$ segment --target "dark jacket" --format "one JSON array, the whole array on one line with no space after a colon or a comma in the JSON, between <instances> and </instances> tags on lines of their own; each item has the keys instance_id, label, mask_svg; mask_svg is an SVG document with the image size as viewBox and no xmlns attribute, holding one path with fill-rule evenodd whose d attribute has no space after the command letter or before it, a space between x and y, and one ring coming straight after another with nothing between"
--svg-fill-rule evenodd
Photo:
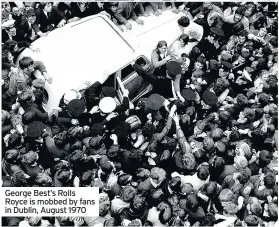
<instances>
[{"instance_id":1,"label":"dark jacket","mask_svg":"<svg viewBox=\"0 0 279 227\"><path fill-rule=\"evenodd\" d=\"M36 23L42 32L45 32L50 31L59 24L62 19L65 19L66 21L66 18L63 18L56 8L54 7L53 7L51 12L49 13L48 14L48 18L45 14L41 8L40 8L35 11L36 15ZM52 23L55 26L53 27L52 28Z\"/></svg>"}]
</instances>

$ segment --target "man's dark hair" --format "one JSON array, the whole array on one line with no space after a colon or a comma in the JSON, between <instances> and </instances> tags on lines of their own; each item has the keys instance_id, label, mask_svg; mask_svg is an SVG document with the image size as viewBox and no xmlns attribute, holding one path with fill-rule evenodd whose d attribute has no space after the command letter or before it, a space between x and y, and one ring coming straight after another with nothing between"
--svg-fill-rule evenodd
<instances>
[{"instance_id":1,"label":"man's dark hair","mask_svg":"<svg viewBox=\"0 0 279 227\"><path fill-rule=\"evenodd\" d=\"M26 187L27 185L27 183L24 171L20 170L16 172L15 172L12 177L11 182L11 183L13 186L14 187Z\"/></svg>"},{"instance_id":2,"label":"man's dark hair","mask_svg":"<svg viewBox=\"0 0 279 227\"><path fill-rule=\"evenodd\" d=\"M210 213L207 213L203 219L201 219L200 224L200 226L214 226L215 218L214 214Z\"/></svg>"},{"instance_id":3,"label":"man's dark hair","mask_svg":"<svg viewBox=\"0 0 279 227\"><path fill-rule=\"evenodd\" d=\"M249 226L258 226L259 222L259 220L257 216L255 215L249 215L244 218L244 222Z\"/></svg>"},{"instance_id":4,"label":"man's dark hair","mask_svg":"<svg viewBox=\"0 0 279 227\"><path fill-rule=\"evenodd\" d=\"M59 170L56 176L57 176L57 179L63 183L66 183L68 181L71 174L70 170L66 170L62 169L60 170Z\"/></svg>"},{"instance_id":5,"label":"man's dark hair","mask_svg":"<svg viewBox=\"0 0 279 227\"><path fill-rule=\"evenodd\" d=\"M207 166L203 166L203 165L199 167L197 171L197 175L199 179L204 180L206 180L209 175L209 170Z\"/></svg>"},{"instance_id":6,"label":"man's dark hair","mask_svg":"<svg viewBox=\"0 0 279 227\"><path fill-rule=\"evenodd\" d=\"M16 41L12 40L8 40L4 43L3 48L4 49L6 49L10 51L11 52L13 52L14 48L18 43Z\"/></svg>"},{"instance_id":7,"label":"man's dark hair","mask_svg":"<svg viewBox=\"0 0 279 227\"><path fill-rule=\"evenodd\" d=\"M92 181L95 177L95 171L93 170L89 170L85 172L84 172L81 178L81 184L82 186L86 186L90 185Z\"/></svg>"},{"instance_id":8,"label":"man's dark hair","mask_svg":"<svg viewBox=\"0 0 279 227\"><path fill-rule=\"evenodd\" d=\"M178 20L178 24L183 27L185 27L189 26L190 22L190 20L185 16L184 16L179 19Z\"/></svg>"},{"instance_id":9,"label":"man's dark hair","mask_svg":"<svg viewBox=\"0 0 279 227\"><path fill-rule=\"evenodd\" d=\"M19 65L22 70L24 70L24 69L29 67L30 66L34 64L34 62L32 58L28 57L24 57L19 61Z\"/></svg>"},{"instance_id":10,"label":"man's dark hair","mask_svg":"<svg viewBox=\"0 0 279 227\"><path fill-rule=\"evenodd\" d=\"M236 9L235 14L240 14L238 15L244 16L246 9L246 7L245 6L241 6Z\"/></svg>"}]
</instances>

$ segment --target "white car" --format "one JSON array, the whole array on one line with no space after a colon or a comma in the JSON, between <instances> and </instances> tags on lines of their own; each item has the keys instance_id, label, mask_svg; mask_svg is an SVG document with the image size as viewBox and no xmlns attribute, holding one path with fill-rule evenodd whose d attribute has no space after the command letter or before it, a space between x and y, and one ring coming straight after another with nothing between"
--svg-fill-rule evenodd
<instances>
[{"instance_id":1,"label":"white car","mask_svg":"<svg viewBox=\"0 0 279 227\"><path fill-rule=\"evenodd\" d=\"M45 88L48 95L48 101L45 107L49 113L58 105L63 94L71 89L81 89L87 80L92 84L97 81L108 86L112 86L117 89L120 101L122 100L122 92L123 87L129 90L129 98L132 103L151 90L152 86L144 81L142 77L138 76L130 64L131 60L137 55L138 63L147 69L149 66L152 49L155 49L157 42L164 39L169 44L173 43L181 33L176 21L181 17L181 14L175 14L170 11L166 11L159 17L152 16L144 18L144 26L137 25L134 21L131 22L133 29L123 33L108 17L101 15L96 15L84 18L76 22L69 24L62 28L56 29L50 33L45 37L40 38L31 44L33 46L40 49L40 53L35 53L26 48L16 61L27 55L36 61L41 61L45 64L48 74L54 79L52 84L47 83Z\"/></svg>"}]
</instances>

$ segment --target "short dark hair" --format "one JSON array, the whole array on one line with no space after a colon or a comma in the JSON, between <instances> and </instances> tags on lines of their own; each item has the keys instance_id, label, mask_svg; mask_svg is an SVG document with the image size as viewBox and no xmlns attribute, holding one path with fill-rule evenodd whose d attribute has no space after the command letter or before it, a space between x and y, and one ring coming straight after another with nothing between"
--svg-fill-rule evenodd
<instances>
[{"instance_id":1,"label":"short dark hair","mask_svg":"<svg viewBox=\"0 0 279 227\"><path fill-rule=\"evenodd\" d=\"M179 38L179 40L182 40L186 45L189 41L189 36L186 34L182 34Z\"/></svg>"},{"instance_id":2,"label":"short dark hair","mask_svg":"<svg viewBox=\"0 0 279 227\"><path fill-rule=\"evenodd\" d=\"M20 170L16 172L15 172L12 177L11 179L11 183L13 186L14 187L26 187L27 185L27 183L24 171Z\"/></svg>"},{"instance_id":3,"label":"short dark hair","mask_svg":"<svg viewBox=\"0 0 279 227\"><path fill-rule=\"evenodd\" d=\"M235 14L240 14L238 15L244 16L246 9L246 7L245 6L241 6L236 9Z\"/></svg>"},{"instance_id":4,"label":"short dark hair","mask_svg":"<svg viewBox=\"0 0 279 227\"><path fill-rule=\"evenodd\" d=\"M197 175L199 179L204 180L206 180L209 175L209 168L207 166L203 166L203 165L199 167L197 171Z\"/></svg>"},{"instance_id":5,"label":"short dark hair","mask_svg":"<svg viewBox=\"0 0 279 227\"><path fill-rule=\"evenodd\" d=\"M259 222L259 220L257 216L255 215L249 215L244 218L244 222L249 226L258 226Z\"/></svg>"},{"instance_id":6,"label":"short dark hair","mask_svg":"<svg viewBox=\"0 0 279 227\"><path fill-rule=\"evenodd\" d=\"M12 40L8 39L10 40L7 40L4 44L3 49L6 49L10 51L11 52L13 52L14 48L18 43L16 41Z\"/></svg>"},{"instance_id":7,"label":"short dark hair","mask_svg":"<svg viewBox=\"0 0 279 227\"><path fill-rule=\"evenodd\" d=\"M8 62L8 58L10 51L7 49L6 49L2 51L2 62Z\"/></svg>"},{"instance_id":8,"label":"short dark hair","mask_svg":"<svg viewBox=\"0 0 279 227\"><path fill-rule=\"evenodd\" d=\"M275 175L273 173L269 172L268 172L264 178L264 184L266 187L267 188L273 188L273 186L274 186L276 182Z\"/></svg>"},{"instance_id":9,"label":"short dark hair","mask_svg":"<svg viewBox=\"0 0 279 227\"><path fill-rule=\"evenodd\" d=\"M21 143L22 136L17 132L15 133L14 133L10 136L8 140L8 144L9 148L14 148L20 145Z\"/></svg>"},{"instance_id":10,"label":"short dark hair","mask_svg":"<svg viewBox=\"0 0 279 227\"><path fill-rule=\"evenodd\" d=\"M215 218L214 214L210 213L207 213L204 218L202 218L200 222L200 226L214 226Z\"/></svg>"},{"instance_id":11,"label":"short dark hair","mask_svg":"<svg viewBox=\"0 0 279 227\"><path fill-rule=\"evenodd\" d=\"M247 31L243 29L244 30L242 30L238 32L238 36L247 37L248 36L248 32Z\"/></svg>"},{"instance_id":12,"label":"short dark hair","mask_svg":"<svg viewBox=\"0 0 279 227\"><path fill-rule=\"evenodd\" d=\"M56 178L57 176L57 179L63 183L67 182L68 181L71 174L70 170L68 170L60 169L57 173Z\"/></svg>"},{"instance_id":13,"label":"short dark hair","mask_svg":"<svg viewBox=\"0 0 279 227\"><path fill-rule=\"evenodd\" d=\"M184 16L179 19L178 20L178 24L183 27L185 27L189 26L190 22L190 20L185 16Z\"/></svg>"},{"instance_id":14,"label":"short dark hair","mask_svg":"<svg viewBox=\"0 0 279 227\"><path fill-rule=\"evenodd\" d=\"M92 181L95 177L95 171L93 170L89 170L85 172L84 172L81 178L81 184L84 186L90 185Z\"/></svg>"},{"instance_id":15,"label":"short dark hair","mask_svg":"<svg viewBox=\"0 0 279 227\"><path fill-rule=\"evenodd\" d=\"M23 57L19 62L19 66L23 71L26 67L27 68L32 65L34 64L34 62L32 58L28 57Z\"/></svg>"},{"instance_id":16,"label":"short dark hair","mask_svg":"<svg viewBox=\"0 0 279 227\"><path fill-rule=\"evenodd\" d=\"M70 161L72 164L80 164L82 163L84 159L84 155L85 153L81 150L76 150L71 154Z\"/></svg>"},{"instance_id":17,"label":"short dark hair","mask_svg":"<svg viewBox=\"0 0 279 227\"><path fill-rule=\"evenodd\" d=\"M193 194L189 194L187 197L187 201L186 204L187 208L193 211L197 210L199 204L197 195Z\"/></svg>"}]
</instances>

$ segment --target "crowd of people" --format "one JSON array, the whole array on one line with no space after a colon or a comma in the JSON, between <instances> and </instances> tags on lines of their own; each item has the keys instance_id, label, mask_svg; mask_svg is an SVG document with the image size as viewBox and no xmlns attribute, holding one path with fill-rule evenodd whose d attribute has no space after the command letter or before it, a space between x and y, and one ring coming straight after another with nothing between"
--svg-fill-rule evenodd
<instances>
[{"instance_id":1,"label":"crowd of people","mask_svg":"<svg viewBox=\"0 0 279 227\"><path fill-rule=\"evenodd\" d=\"M4 2L2 6L2 187L98 187L100 195L99 202L99 216L85 217L3 217L1 226L216 226L274 226L278 218L278 66L278 41L277 2L238 2L140 3L134 2L104 3L64 2L54 3L46 2L34 3ZM129 100L129 90L123 89L123 100L119 100L115 89L96 82L84 91L70 90L61 97L60 105L49 114L44 108L45 98L44 85L53 81L43 62L35 61L29 57L22 58L17 66L14 61L24 48L30 48L34 51L41 51L32 47L32 42L53 30L84 17L100 13L109 17L117 24L123 24L129 29L133 29L129 19L135 20L139 25L144 23L137 16L160 16L166 10L185 13L177 22L182 34L172 45L161 40L151 54L151 64L148 72L132 58L131 64L139 75L153 85L153 91L132 105ZM150 4L154 15L147 14L144 8ZM36 71L43 75L39 79L34 76Z\"/></svg>"}]
</instances>

